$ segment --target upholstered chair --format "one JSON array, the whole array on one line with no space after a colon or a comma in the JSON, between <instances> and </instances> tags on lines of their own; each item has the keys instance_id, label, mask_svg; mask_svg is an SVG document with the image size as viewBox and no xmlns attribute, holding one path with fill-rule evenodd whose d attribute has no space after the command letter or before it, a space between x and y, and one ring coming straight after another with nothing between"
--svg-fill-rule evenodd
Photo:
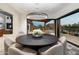
<instances>
[{"instance_id":1,"label":"upholstered chair","mask_svg":"<svg viewBox=\"0 0 79 59\"><path fill-rule=\"evenodd\" d=\"M5 38L4 41L4 50L6 55L8 53L8 49L11 45L15 43L14 41L8 38Z\"/></svg>"},{"instance_id":2,"label":"upholstered chair","mask_svg":"<svg viewBox=\"0 0 79 59\"><path fill-rule=\"evenodd\" d=\"M13 44L13 45L9 47L8 51L8 55L36 55L37 53L35 50L21 46L16 46L16 44Z\"/></svg>"},{"instance_id":3,"label":"upholstered chair","mask_svg":"<svg viewBox=\"0 0 79 59\"><path fill-rule=\"evenodd\" d=\"M51 46L45 47L44 47L40 49L39 50L40 55L63 55L63 48L62 44L58 42L56 45L49 47Z\"/></svg>"}]
</instances>

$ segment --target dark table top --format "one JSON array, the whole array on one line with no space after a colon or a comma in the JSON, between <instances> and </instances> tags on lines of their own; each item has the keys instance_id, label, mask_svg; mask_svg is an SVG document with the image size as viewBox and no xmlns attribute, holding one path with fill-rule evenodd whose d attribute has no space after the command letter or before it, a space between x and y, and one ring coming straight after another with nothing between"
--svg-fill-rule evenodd
<instances>
[{"instance_id":1,"label":"dark table top","mask_svg":"<svg viewBox=\"0 0 79 59\"><path fill-rule=\"evenodd\" d=\"M57 43L58 39L58 38L52 35L48 35L46 34L41 37L37 38L33 37L32 34L27 34L29 35L23 35L16 38L16 42L27 46L34 47L41 47L46 46Z\"/></svg>"}]
</instances>

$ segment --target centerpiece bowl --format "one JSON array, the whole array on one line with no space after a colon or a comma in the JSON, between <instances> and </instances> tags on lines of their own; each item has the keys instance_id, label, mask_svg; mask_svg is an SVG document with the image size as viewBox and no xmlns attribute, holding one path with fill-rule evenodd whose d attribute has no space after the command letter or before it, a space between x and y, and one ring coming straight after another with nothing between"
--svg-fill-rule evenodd
<instances>
[{"instance_id":1,"label":"centerpiece bowl","mask_svg":"<svg viewBox=\"0 0 79 59\"><path fill-rule=\"evenodd\" d=\"M34 29L32 33L33 37L42 37L43 33L43 31L39 29Z\"/></svg>"}]
</instances>

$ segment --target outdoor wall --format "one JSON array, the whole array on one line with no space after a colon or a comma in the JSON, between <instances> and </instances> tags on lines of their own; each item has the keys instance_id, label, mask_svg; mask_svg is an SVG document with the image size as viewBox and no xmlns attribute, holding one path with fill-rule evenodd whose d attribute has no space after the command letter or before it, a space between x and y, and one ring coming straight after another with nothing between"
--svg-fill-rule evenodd
<instances>
[{"instance_id":1,"label":"outdoor wall","mask_svg":"<svg viewBox=\"0 0 79 59\"><path fill-rule=\"evenodd\" d=\"M5 34L3 37L3 38L6 37L13 39L15 39L18 34L19 30L18 31L19 27L19 21L20 17L19 19L19 14L20 13L16 12L17 11L13 9L13 8L6 4L0 4L0 9L2 9L2 10L12 14L13 16L13 34Z\"/></svg>"}]
</instances>

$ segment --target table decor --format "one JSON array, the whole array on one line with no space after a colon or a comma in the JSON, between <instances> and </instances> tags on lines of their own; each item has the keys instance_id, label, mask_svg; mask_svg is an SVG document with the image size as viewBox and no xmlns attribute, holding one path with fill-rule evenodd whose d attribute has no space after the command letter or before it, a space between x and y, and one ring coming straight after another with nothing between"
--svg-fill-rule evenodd
<instances>
[{"instance_id":1,"label":"table decor","mask_svg":"<svg viewBox=\"0 0 79 59\"><path fill-rule=\"evenodd\" d=\"M33 37L42 37L43 33L44 32L40 29L34 29L32 33Z\"/></svg>"}]
</instances>

